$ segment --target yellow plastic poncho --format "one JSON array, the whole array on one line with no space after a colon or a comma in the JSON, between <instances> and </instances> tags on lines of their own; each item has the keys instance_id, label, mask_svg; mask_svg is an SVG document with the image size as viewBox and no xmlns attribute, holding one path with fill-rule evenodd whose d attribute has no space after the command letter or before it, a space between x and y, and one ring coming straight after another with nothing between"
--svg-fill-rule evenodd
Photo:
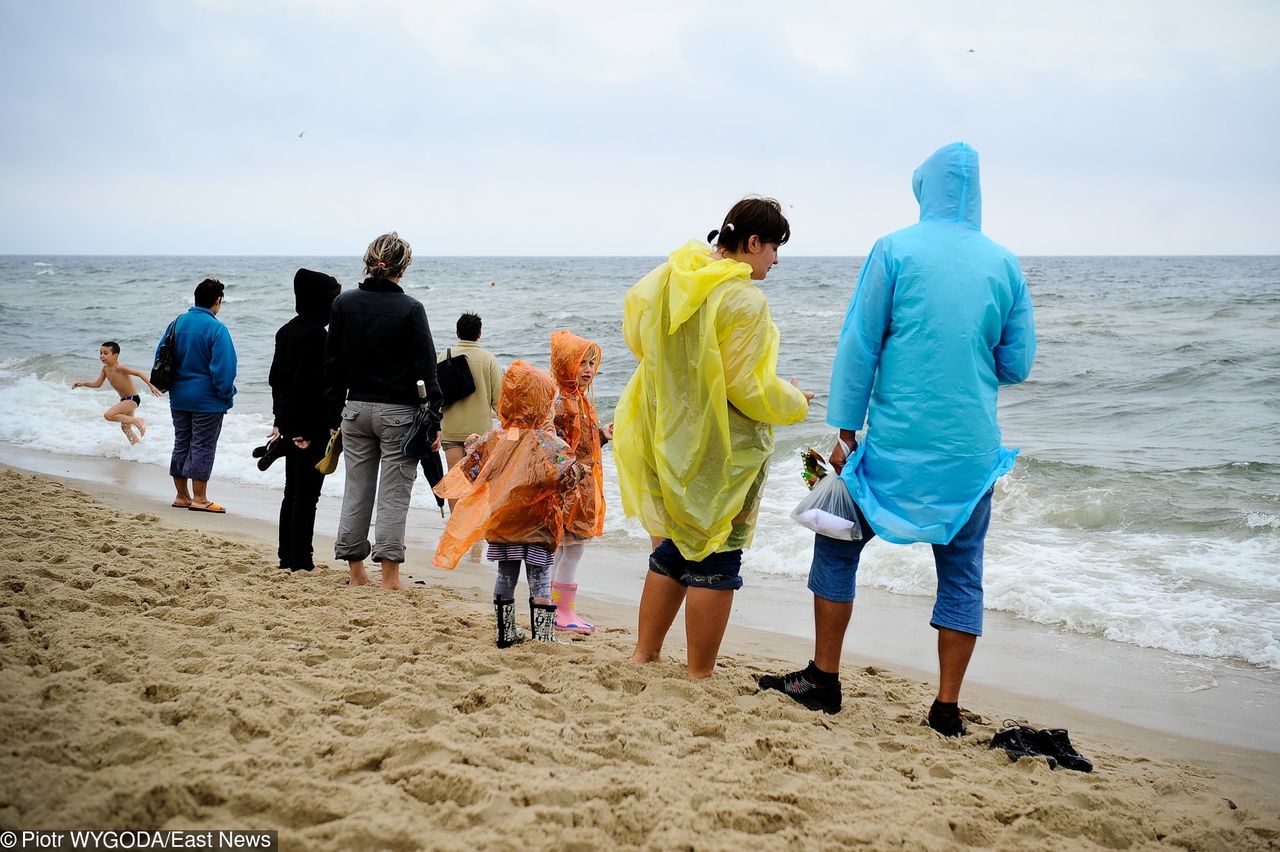
<instances>
[{"instance_id":1,"label":"yellow plastic poncho","mask_svg":"<svg viewBox=\"0 0 1280 852\"><path fill-rule=\"evenodd\" d=\"M624 338L639 363L616 407L614 451L625 513L640 520L650 535L670 538L687 560L702 560L711 554L750 546L768 462L774 448L773 425L790 425L805 419L809 406L802 392L776 375L780 336L762 292L750 280L751 267L742 262L714 258L706 244L690 241L628 291L625 302Z\"/></svg>"}]
</instances>

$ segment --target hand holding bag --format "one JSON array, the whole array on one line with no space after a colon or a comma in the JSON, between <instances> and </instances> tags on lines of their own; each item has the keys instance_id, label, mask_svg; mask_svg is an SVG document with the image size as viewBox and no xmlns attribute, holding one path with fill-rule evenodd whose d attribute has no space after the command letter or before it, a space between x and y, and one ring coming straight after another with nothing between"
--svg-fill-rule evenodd
<instances>
[{"instance_id":1,"label":"hand holding bag","mask_svg":"<svg viewBox=\"0 0 1280 852\"><path fill-rule=\"evenodd\" d=\"M333 433L327 446L325 456L314 466L318 471L326 475L332 474L337 468L342 449L342 434L340 430Z\"/></svg>"},{"instance_id":2,"label":"hand holding bag","mask_svg":"<svg viewBox=\"0 0 1280 852\"><path fill-rule=\"evenodd\" d=\"M829 538L851 541L863 538L857 518L856 507L842 478L837 475L827 475L818 480L811 490L797 505L791 514L791 518L803 526Z\"/></svg>"}]
</instances>

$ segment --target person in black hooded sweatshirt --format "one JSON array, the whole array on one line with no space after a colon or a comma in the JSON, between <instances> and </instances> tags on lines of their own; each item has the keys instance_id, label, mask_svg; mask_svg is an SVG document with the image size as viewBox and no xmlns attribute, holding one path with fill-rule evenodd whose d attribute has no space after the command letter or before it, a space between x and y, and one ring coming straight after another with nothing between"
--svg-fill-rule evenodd
<instances>
[{"instance_id":1,"label":"person in black hooded sweatshirt","mask_svg":"<svg viewBox=\"0 0 1280 852\"><path fill-rule=\"evenodd\" d=\"M279 519L279 568L300 571L314 569L312 541L317 504L324 477L316 468L316 463L324 456L329 435L328 420L324 398L324 360L331 306L341 289L337 280L331 276L303 268L297 271L293 280L297 315L278 330L269 378L273 403L274 422L271 438L283 451L286 474L285 487Z\"/></svg>"}]
</instances>

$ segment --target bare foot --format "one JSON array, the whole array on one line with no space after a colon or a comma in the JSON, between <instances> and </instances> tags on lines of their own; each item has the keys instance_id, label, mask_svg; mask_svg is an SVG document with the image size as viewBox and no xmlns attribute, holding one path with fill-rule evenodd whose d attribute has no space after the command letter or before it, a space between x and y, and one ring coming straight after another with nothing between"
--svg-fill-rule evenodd
<instances>
[{"instance_id":1,"label":"bare foot","mask_svg":"<svg viewBox=\"0 0 1280 852\"><path fill-rule=\"evenodd\" d=\"M139 417L135 417L134 420L136 426L138 427L139 437L145 437L147 428L144 418Z\"/></svg>"},{"instance_id":2,"label":"bare foot","mask_svg":"<svg viewBox=\"0 0 1280 852\"><path fill-rule=\"evenodd\" d=\"M348 586L357 586L370 585L371 581L367 575L363 562L351 563L349 569L350 574Z\"/></svg>"},{"instance_id":3,"label":"bare foot","mask_svg":"<svg viewBox=\"0 0 1280 852\"><path fill-rule=\"evenodd\" d=\"M140 439L138 435L134 433L132 429L125 429L124 432L131 445L135 445L139 443Z\"/></svg>"},{"instance_id":4,"label":"bare foot","mask_svg":"<svg viewBox=\"0 0 1280 852\"><path fill-rule=\"evenodd\" d=\"M631 661L638 664L642 664L655 663L660 661L660 653L656 653L651 655L643 654L637 650L632 654Z\"/></svg>"},{"instance_id":5,"label":"bare foot","mask_svg":"<svg viewBox=\"0 0 1280 852\"><path fill-rule=\"evenodd\" d=\"M381 588L385 590L400 591L402 587L399 575L399 566L388 567L384 564L382 568Z\"/></svg>"}]
</instances>

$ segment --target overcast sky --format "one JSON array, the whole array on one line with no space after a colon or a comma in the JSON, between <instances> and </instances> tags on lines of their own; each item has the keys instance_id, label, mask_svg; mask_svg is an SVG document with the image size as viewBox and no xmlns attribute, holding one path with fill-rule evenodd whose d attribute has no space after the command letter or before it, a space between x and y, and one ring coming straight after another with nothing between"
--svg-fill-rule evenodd
<instances>
[{"instance_id":1,"label":"overcast sky","mask_svg":"<svg viewBox=\"0 0 1280 852\"><path fill-rule=\"evenodd\" d=\"M120 1L0 0L0 254L358 254L375 234L397 228L421 254L659 255L717 226L729 205L745 194L770 194L784 202L795 233L784 254L864 255L877 236L916 220L910 173L931 151L953 140L967 140L982 156L985 232L1021 254L1280 254L1280 2L811 2L805 3L339 0Z\"/></svg>"}]
</instances>

